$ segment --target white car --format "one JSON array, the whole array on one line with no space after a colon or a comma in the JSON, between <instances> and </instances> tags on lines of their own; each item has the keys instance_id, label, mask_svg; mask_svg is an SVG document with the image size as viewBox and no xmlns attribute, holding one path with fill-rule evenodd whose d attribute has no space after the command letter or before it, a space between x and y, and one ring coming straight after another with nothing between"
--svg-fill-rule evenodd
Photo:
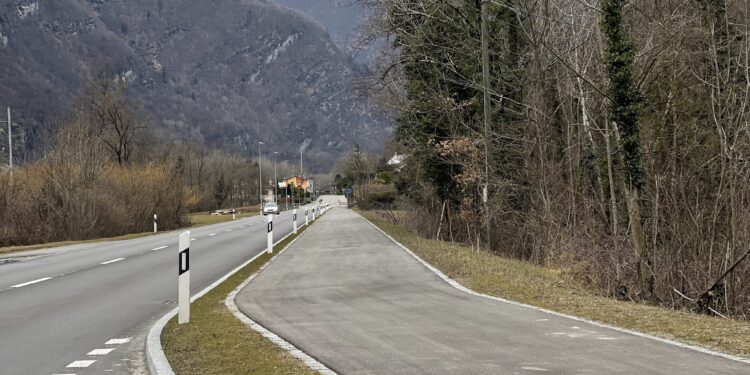
<instances>
[{"instance_id":1,"label":"white car","mask_svg":"<svg viewBox=\"0 0 750 375\"><path fill-rule=\"evenodd\" d=\"M264 205L263 210L263 215L274 214L279 214L279 208L277 204L273 202L269 202Z\"/></svg>"}]
</instances>

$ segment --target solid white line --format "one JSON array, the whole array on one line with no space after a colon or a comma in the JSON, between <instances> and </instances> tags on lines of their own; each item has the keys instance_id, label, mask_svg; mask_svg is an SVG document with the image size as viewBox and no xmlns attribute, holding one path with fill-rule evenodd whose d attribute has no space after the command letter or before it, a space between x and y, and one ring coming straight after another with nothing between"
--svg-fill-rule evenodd
<instances>
[{"instance_id":1,"label":"solid white line","mask_svg":"<svg viewBox=\"0 0 750 375\"><path fill-rule=\"evenodd\" d=\"M164 246L157 247L152 249L152 251L155 251L163 249L169 247L166 245Z\"/></svg>"},{"instance_id":2,"label":"solid white line","mask_svg":"<svg viewBox=\"0 0 750 375\"><path fill-rule=\"evenodd\" d=\"M90 356L95 356L106 355L115 350L115 348L101 348L99 349L95 349L86 354Z\"/></svg>"},{"instance_id":3,"label":"solid white line","mask_svg":"<svg viewBox=\"0 0 750 375\"><path fill-rule=\"evenodd\" d=\"M421 258L391 236L361 215L356 214L402 249L451 286L459 290L469 294L517 306L523 307L576 321L583 322L596 326L652 340L686 349L743 363L750 363L750 359L740 357L692 345L639 332L586 319L571 315L565 314L535 306L480 293L465 287L456 281L450 278L433 266Z\"/></svg>"},{"instance_id":4,"label":"solid white line","mask_svg":"<svg viewBox=\"0 0 750 375\"><path fill-rule=\"evenodd\" d=\"M47 277L43 278L31 281L24 283L11 286L11 288L18 288L30 285L41 282L46 281L52 279L52 277Z\"/></svg>"},{"instance_id":5,"label":"solid white line","mask_svg":"<svg viewBox=\"0 0 750 375\"><path fill-rule=\"evenodd\" d=\"M113 263L126 259L127 258L117 258L112 260L100 263L101 265L105 265Z\"/></svg>"},{"instance_id":6,"label":"solid white line","mask_svg":"<svg viewBox=\"0 0 750 375\"><path fill-rule=\"evenodd\" d=\"M96 362L95 360L78 360L80 361L75 361L66 366L68 368L85 368Z\"/></svg>"},{"instance_id":7,"label":"solid white line","mask_svg":"<svg viewBox=\"0 0 750 375\"><path fill-rule=\"evenodd\" d=\"M124 344L130 342L131 338L120 338L116 339L112 339L106 342L105 345L119 345Z\"/></svg>"}]
</instances>

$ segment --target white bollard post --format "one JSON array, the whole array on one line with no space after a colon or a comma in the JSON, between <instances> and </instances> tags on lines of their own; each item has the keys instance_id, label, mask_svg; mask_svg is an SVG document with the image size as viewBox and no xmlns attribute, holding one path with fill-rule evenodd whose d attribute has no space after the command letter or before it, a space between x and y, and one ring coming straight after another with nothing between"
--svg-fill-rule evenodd
<instances>
[{"instance_id":1,"label":"white bollard post","mask_svg":"<svg viewBox=\"0 0 750 375\"><path fill-rule=\"evenodd\" d=\"M312 220L315 220L316 216L316 208L315 204L313 204L312 209Z\"/></svg>"},{"instance_id":2,"label":"white bollard post","mask_svg":"<svg viewBox=\"0 0 750 375\"><path fill-rule=\"evenodd\" d=\"M189 259L190 233L191 232L187 231L179 235L178 258L178 265L179 269L178 274L178 323L181 324L188 323L190 319L190 282Z\"/></svg>"},{"instance_id":3,"label":"white bollard post","mask_svg":"<svg viewBox=\"0 0 750 375\"><path fill-rule=\"evenodd\" d=\"M308 208L306 205L305 210L305 225L308 225Z\"/></svg>"},{"instance_id":4,"label":"white bollard post","mask_svg":"<svg viewBox=\"0 0 750 375\"><path fill-rule=\"evenodd\" d=\"M273 217L274 215L269 213L267 216L268 217L267 226L268 237L267 244L267 251L269 254L273 253Z\"/></svg>"},{"instance_id":5,"label":"white bollard post","mask_svg":"<svg viewBox=\"0 0 750 375\"><path fill-rule=\"evenodd\" d=\"M292 217L293 223L293 233L296 234L297 234L297 209L294 209L293 212L293 219Z\"/></svg>"},{"instance_id":6,"label":"white bollard post","mask_svg":"<svg viewBox=\"0 0 750 375\"><path fill-rule=\"evenodd\" d=\"M236 210L233 209L232 214L232 220L236 220Z\"/></svg>"},{"instance_id":7,"label":"white bollard post","mask_svg":"<svg viewBox=\"0 0 750 375\"><path fill-rule=\"evenodd\" d=\"M153 232L156 233L158 229L157 226L158 217L157 214L154 214L153 221Z\"/></svg>"}]
</instances>

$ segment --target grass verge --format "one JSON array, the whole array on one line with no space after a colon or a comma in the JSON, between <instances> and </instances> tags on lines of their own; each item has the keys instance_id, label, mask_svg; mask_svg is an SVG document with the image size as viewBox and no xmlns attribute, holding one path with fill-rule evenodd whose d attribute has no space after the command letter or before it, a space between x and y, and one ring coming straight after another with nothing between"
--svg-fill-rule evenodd
<instances>
[{"instance_id":1,"label":"grass verge","mask_svg":"<svg viewBox=\"0 0 750 375\"><path fill-rule=\"evenodd\" d=\"M563 277L560 271L486 253L473 251L470 247L453 243L422 238L405 228L388 222L376 213L357 211L363 216L426 261L466 287L481 293L511 300L599 322L712 349L744 357L750 357L750 322L740 321L696 314L688 311L675 310L616 300L595 294Z\"/></svg>"},{"instance_id":2,"label":"grass verge","mask_svg":"<svg viewBox=\"0 0 750 375\"><path fill-rule=\"evenodd\" d=\"M272 258L273 254L265 254L251 263L191 305L191 324L178 325L175 318L171 319L162 332L161 339L165 354L176 374L226 375L253 374L317 374L297 359L236 319L224 304L225 298L240 284L258 270ZM281 250L310 226L301 227L297 235L292 235L274 247Z\"/></svg>"},{"instance_id":3,"label":"grass verge","mask_svg":"<svg viewBox=\"0 0 750 375\"><path fill-rule=\"evenodd\" d=\"M188 215L189 221L192 227L206 225L221 223L225 222L232 221L232 214L220 215L212 215L208 212L201 212L199 213L193 213ZM259 211L258 209L250 211L250 210L237 214L235 218L239 219L256 215L258 215Z\"/></svg>"},{"instance_id":4,"label":"grass verge","mask_svg":"<svg viewBox=\"0 0 750 375\"><path fill-rule=\"evenodd\" d=\"M141 232L112 237L101 238L86 240L72 240L21 246L0 247L0 255L24 251L59 247L71 245L110 241L117 241L133 239L153 235L153 232ZM211 215L207 212L187 214L190 224L190 228L232 221L232 215ZM251 209L244 213L238 214L237 219L254 216L259 209Z\"/></svg>"},{"instance_id":5,"label":"grass verge","mask_svg":"<svg viewBox=\"0 0 750 375\"><path fill-rule=\"evenodd\" d=\"M79 244L107 241L116 241L133 239L151 235L154 233L148 232L144 232L111 237L87 240L82 240L62 241L56 242L22 246L13 246L0 248L0 254L6 254L16 252L27 251L46 248L51 248Z\"/></svg>"}]
</instances>

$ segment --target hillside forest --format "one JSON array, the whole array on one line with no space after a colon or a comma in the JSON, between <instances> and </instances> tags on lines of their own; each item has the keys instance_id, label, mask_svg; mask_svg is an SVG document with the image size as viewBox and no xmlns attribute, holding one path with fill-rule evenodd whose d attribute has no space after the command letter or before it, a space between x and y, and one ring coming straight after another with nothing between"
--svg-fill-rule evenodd
<instances>
[{"instance_id":1,"label":"hillside forest","mask_svg":"<svg viewBox=\"0 0 750 375\"><path fill-rule=\"evenodd\" d=\"M613 297L745 319L750 315L750 172L750 9L745 2L730 0L693 1L555 0L375 0L365 1L373 10L367 37L387 39L389 47L379 59L379 73L371 83L383 103L399 114L393 141L406 156L395 183L407 207L407 218L392 217L427 237L463 242L477 249L555 267L592 288Z\"/></svg>"}]
</instances>

